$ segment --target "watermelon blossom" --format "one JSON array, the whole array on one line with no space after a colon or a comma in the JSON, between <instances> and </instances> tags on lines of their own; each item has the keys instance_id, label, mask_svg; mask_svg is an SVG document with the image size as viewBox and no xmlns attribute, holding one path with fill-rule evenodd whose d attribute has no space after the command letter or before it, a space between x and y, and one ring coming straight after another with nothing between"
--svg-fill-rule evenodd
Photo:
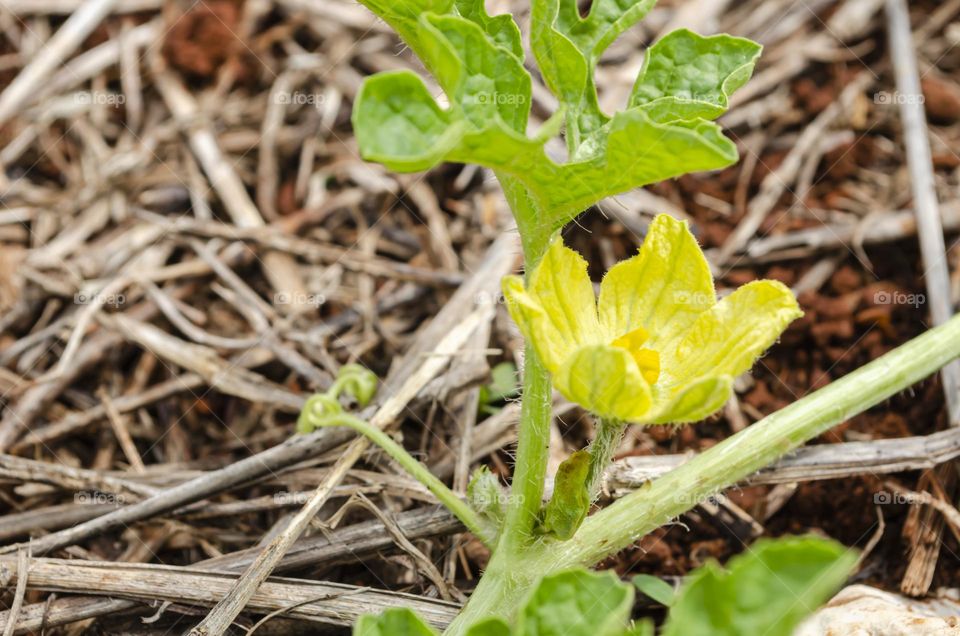
<instances>
[{"instance_id":1,"label":"watermelon blossom","mask_svg":"<svg viewBox=\"0 0 960 636\"><path fill-rule=\"evenodd\" d=\"M685 222L661 214L655 218L638 254L610 269L602 280L598 302L583 258L556 238L525 284L519 276L506 277L502 286L511 314L551 375L555 387L566 397L603 419L644 424L686 423L700 420L719 410L731 394L734 377L750 369L759 356L776 341L790 323L802 315L792 292L780 282L768 280L751 281L718 302L707 260Z\"/></svg>"}]
</instances>

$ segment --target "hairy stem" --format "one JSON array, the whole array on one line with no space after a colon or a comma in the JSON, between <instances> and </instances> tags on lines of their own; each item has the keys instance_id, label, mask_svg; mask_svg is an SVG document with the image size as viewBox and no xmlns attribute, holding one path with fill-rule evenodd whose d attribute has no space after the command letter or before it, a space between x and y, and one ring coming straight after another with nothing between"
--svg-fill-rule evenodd
<instances>
[{"instance_id":1,"label":"hairy stem","mask_svg":"<svg viewBox=\"0 0 960 636\"><path fill-rule=\"evenodd\" d=\"M621 443L625 429L624 423L616 420L606 419L598 419L595 429L594 438L589 446L590 458L590 463L587 481L587 487L592 502L598 496L603 474L612 461L614 453Z\"/></svg>"},{"instance_id":2,"label":"hairy stem","mask_svg":"<svg viewBox=\"0 0 960 636\"><path fill-rule=\"evenodd\" d=\"M382 449L410 475L420 482L474 534L489 546L493 546L495 534L489 524L485 523L478 513L467 504L441 481L431 473L429 469L413 457L401 446L382 430L359 418L345 413L339 413L320 418L315 422L315 426L345 426L351 428Z\"/></svg>"},{"instance_id":3,"label":"hairy stem","mask_svg":"<svg viewBox=\"0 0 960 636\"><path fill-rule=\"evenodd\" d=\"M549 427L552 411L552 389L549 375L533 348L527 343L525 349L522 403L518 434L517 452L512 485L503 529L497 550L515 551L530 539L541 507L549 448ZM521 232L527 275L543 257L553 229L543 225L543 215L535 206L522 185L512 177L497 174Z\"/></svg>"}]
</instances>

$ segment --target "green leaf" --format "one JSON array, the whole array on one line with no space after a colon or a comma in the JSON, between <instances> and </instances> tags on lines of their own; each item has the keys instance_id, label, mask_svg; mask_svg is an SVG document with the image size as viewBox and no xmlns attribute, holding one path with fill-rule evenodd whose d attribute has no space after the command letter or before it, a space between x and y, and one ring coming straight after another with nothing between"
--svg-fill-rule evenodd
<instances>
[{"instance_id":1,"label":"green leaf","mask_svg":"<svg viewBox=\"0 0 960 636\"><path fill-rule=\"evenodd\" d=\"M368 78L361 87L351 119L359 145L365 158L382 163L397 171L416 171L428 169L441 161L460 141L465 122L455 121L453 116L439 107L420 78L411 71L403 70L381 73Z\"/></svg>"},{"instance_id":2,"label":"green leaf","mask_svg":"<svg viewBox=\"0 0 960 636\"><path fill-rule=\"evenodd\" d=\"M524 56L520 30L510 14L504 14L491 17L486 12L483 0L456 0L456 6L460 15L478 24L497 45L509 51L518 58L522 60Z\"/></svg>"},{"instance_id":3,"label":"green leaf","mask_svg":"<svg viewBox=\"0 0 960 636\"><path fill-rule=\"evenodd\" d=\"M569 37L556 28L561 10L560 0L534 0L531 9L531 45L545 83L567 110L567 124L568 146L575 156L583 138L603 125L608 120L601 112L597 103L597 95L593 77L593 65L590 60ZM575 2L572 11L576 14Z\"/></svg>"},{"instance_id":4,"label":"green leaf","mask_svg":"<svg viewBox=\"0 0 960 636\"><path fill-rule=\"evenodd\" d=\"M590 464L590 453L584 449L573 453L560 464L555 479L554 493L544 510L543 531L563 540L569 539L581 525L589 510L590 498L587 481Z\"/></svg>"},{"instance_id":5,"label":"green leaf","mask_svg":"<svg viewBox=\"0 0 960 636\"><path fill-rule=\"evenodd\" d=\"M454 4L453 0L360 0L368 9L389 24L414 51L422 58L422 46L419 31L419 20L421 15L430 12L438 14L445 14L450 12Z\"/></svg>"},{"instance_id":6,"label":"green leaf","mask_svg":"<svg viewBox=\"0 0 960 636\"><path fill-rule=\"evenodd\" d=\"M663 636L687 636L691 634L710 634L714 636L741 636L745 634L763 634L767 636L789 636L800 622L826 600L843 584L858 559L854 553L836 542L813 537L758 541L745 553L731 559L726 571L713 561L695 571L679 592L670 612Z\"/></svg>"},{"instance_id":7,"label":"green leaf","mask_svg":"<svg viewBox=\"0 0 960 636\"><path fill-rule=\"evenodd\" d=\"M636 623L626 631L625 636L655 636L655 626L652 620L645 619Z\"/></svg>"},{"instance_id":8,"label":"green leaf","mask_svg":"<svg viewBox=\"0 0 960 636\"><path fill-rule=\"evenodd\" d=\"M633 588L622 582L610 571L600 573L578 569L559 573L544 578L527 601L518 618L516 633L522 636L624 636L633 602Z\"/></svg>"},{"instance_id":9,"label":"green leaf","mask_svg":"<svg viewBox=\"0 0 960 636\"><path fill-rule=\"evenodd\" d=\"M586 18L580 17L576 0L533 0L531 16L531 45L546 84L568 110L568 145L574 158L584 157L581 147L582 141L604 125L610 119L599 110L594 71L600 56L616 37L645 16L657 0L596 0Z\"/></svg>"},{"instance_id":10,"label":"green leaf","mask_svg":"<svg viewBox=\"0 0 960 636\"><path fill-rule=\"evenodd\" d=\"M606 48L621 34L642 19L656 3L656 0L597 0L592 3L589 13L585 18L580 18L575 0L564 0L558 16L560 29L594 65Z\"/></svg>"},{"instance_id":11,"label":"green leaf","mask_svg":"<svg viewBox=\"0 0 960 636\"><path fill-rule=\"evenodd\" d=\"M436 632L422 621L413 611L406 608L391 608L378 615L365 615L360 617L353 629L353 636L436 636Z\"/></svg>"},{"instance_id":12,"label":"green leaf","mask_svg":"<svg viewBox=\"0 0 960 636\"><path fill-rule=\"evenodd\" d=\"M497 46L477 24L461 17L427 15L422 19L421 32L424 41L429 43L426 63L432 68L439 82L455 107L461 109L469 123L476 129L482 129L497 121L497 117L511 129L521 134L526 130L531 98L531 78L519 59L508 50Z\"/></svg>"},{"instance_id":13,"label":"green leaf","mask_svg":"<svg viewBox=\"0 0 960 636\"><path fill-rule=\"evenodd\" d=\"M497 405L519 394L518 376L516 366L511 362L500 362L491 369L491 382L480 387L479 408L481 413L493 414L501 409Z\"/></svg>"},{"instance_id":14,"label":"green leaf","mask_svg":"<svg viewBox=\"0 0 960 636\"><path fill-rule=\"evenodd\" d=\"M670 32L647 51L643 67L633 88L629 103L631 107L640 106L653 119L660 122L687 121L699 118L714 119L724 113L729 105L729 97L749 79L762 50L761 46L749 40L724 34L704 37L685 29Z\"/></svg>"},{"instance_id":15,"label":"green leaf","mask_svg":"<svg viewBox=\"0 0 960 636\"><path fill-rule=\"evenodd\" d=\"M580 18L574 0L533 0L531 14L531 44L546 84L557 94L561 107L532 139L526 133L531 103L531 79L523 64L517 28L510 16L488 16L481 0L456 0L456 12L451 0L365 0L365 4L397 29L435 77L449 100L449 108L440 108L425 85L409 72L388 72L367 79L354 104L353 122L362 156L398 171L421 171L445 161L480 164L520 183L535 218L518 220L522 229L536 226L538 232L551 232L605 197L689 173L724 168L737 160L737 148L710 120L727 108L729 95L748 79L760 47L743 39L720 36L704 38L684 30L668 36L652 47L628 109L610 118L599 110L593 76L597 57L612 40L649 10L654 0L596 0L587 18ZM567 163L558 163L546 154L545 145L565 121L569 155Z\"/></svg>"},{"instance_id":16,"label":"green leaf","mask_svg":"<svg viewBox=\"0 0 960 636\"><path fill-rule=\"evenodd\" d=\"M471 626L467 632L467 636L510 636L511 632L510 628L503 620L496 618L492 618L483 620Z\"/></svg>"},{"instance_id":17,"label":"green leaf","mask_svg":"<svg viewBox=\"0 0 960 636\"><path fill-rule=\"evenodd\" d=\"M659 577L645 574L638 574L632 578L633 585L642 593L653 600L665 606L670 606L674 603L676 592L674 587Z\"/></svg>"},{"instance_id":18,"label":"green leaf","mask_svg":"<svg viewBox=\"0 0 960 636\"><path fill-rule=\"evenodd\" d=\"M515 396L518 392L518 379L516 366L511 362L501 362L493 367L491 371L492 382L487 385L490 399L500 401Z\"/></svg>"}]
</instances>

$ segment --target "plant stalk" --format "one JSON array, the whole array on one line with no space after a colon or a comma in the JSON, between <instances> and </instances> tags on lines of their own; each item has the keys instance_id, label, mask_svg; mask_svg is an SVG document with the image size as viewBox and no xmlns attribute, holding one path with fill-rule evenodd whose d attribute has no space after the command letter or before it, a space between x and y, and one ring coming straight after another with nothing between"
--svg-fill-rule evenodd
<instances>
[{"instance_id":1,"label":"plant stalk","mask_svg":"<svg viewBox=\"0 0 960 636\"><path fill-rule=\"evenodd\" d=\"M549 375L533 348L527 343L525 347L522 401L515 467L503 530L496 551L515 553L533 536L533 529L541 508L549 449L549 428L552 411L552 388ZM516 219L522 240L527 277L544 255L553 229L542 225L543 217L520 182L509 176L500 173L497 176Z\"/></svg>"},{"instance_id":2,"label":"plant stalk","mask_svg":"<svg viewBox=\"0 0 960 636\"><path fill-rule=\"evenodd\" d=\"M625 430L625 423L615 420L598 418L595 428L594 438L589 445L590 463L587 479L587 488L592 502L598 496L603 474L612 461L614 454L622 441Z\"/></svg>"},{"instance_id":3,"label":"plant stalk","mask_svg":"<svg viewBox=\"0 0 960 636\"><path fill-rule=\"evenodd\" d=\"M493 547L495 531L481 518L479 514L451 490L424 465L413 457L399 444L385 432L366 421L346 413L339 413L320 418L315 422L315 426L345 426L352 429L382 449L410 475L420 482L475 535L487 545Z\"/></svg>"}]
</instances>

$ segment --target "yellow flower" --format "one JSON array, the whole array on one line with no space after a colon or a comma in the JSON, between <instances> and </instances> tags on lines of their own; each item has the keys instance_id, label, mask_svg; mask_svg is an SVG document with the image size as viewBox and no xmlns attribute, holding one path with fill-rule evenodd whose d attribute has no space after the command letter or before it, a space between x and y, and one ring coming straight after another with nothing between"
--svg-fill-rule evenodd
<instances>
[{"instance_id":1,"label":"yellow flower","mask_svg":"<svg viewBox=\"0 0 960 636\"><path fill-rule=\"evenodd\" d=\"M749 369L791 322L802 315L792 292L780 282L768 280L753 281L717 302L708 263L684 222L659 214L652 223L638 255L614 266L603 278L598 302L583 258L557 238L525 284L519 276L507 276L502 285L511 314L553 378L554 385L564 396L602 418L645 424L681 423L701 420L720 409L731 394L733 378Z\"/></svg>"}]
</instances>

